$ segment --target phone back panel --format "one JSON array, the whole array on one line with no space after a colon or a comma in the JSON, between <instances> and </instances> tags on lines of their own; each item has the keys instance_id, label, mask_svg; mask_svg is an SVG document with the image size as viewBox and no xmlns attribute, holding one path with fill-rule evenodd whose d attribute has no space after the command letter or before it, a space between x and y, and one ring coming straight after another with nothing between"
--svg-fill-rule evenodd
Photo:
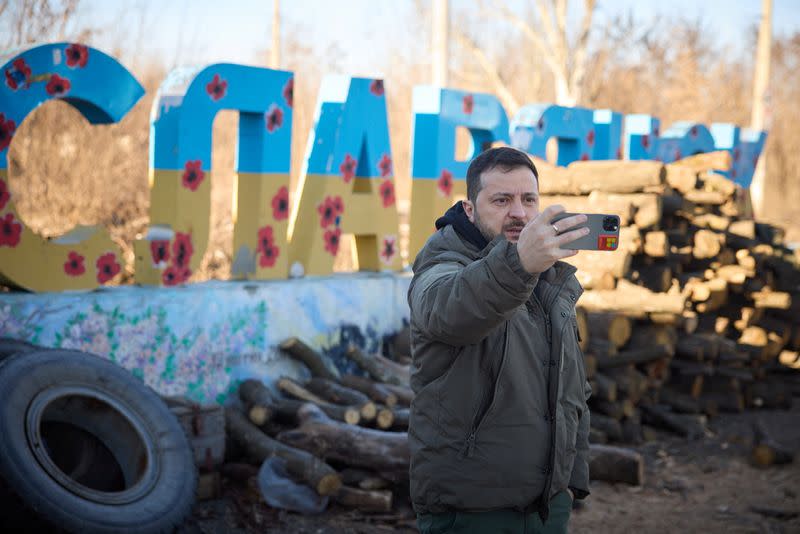
<instances>
[{"instance_id":1,"label":"phone back panel","mask_svg":"<svg viewBox=\"0 0 800 534\"><path fill-rule=\"evenodd\" d=\"M573 241L562 245L563 249L586 250L593 250L612 251L617 249L619 245L619 235L620 221L618 216L609 214L585 214L587 217L587 222L567 229L563 229L559 234L575 229L583 227L589 227L590 233ZM577 214L575 213L561 213L554 217L550 223L554 223L561 219Z\"/></svg>"}]
</instances>

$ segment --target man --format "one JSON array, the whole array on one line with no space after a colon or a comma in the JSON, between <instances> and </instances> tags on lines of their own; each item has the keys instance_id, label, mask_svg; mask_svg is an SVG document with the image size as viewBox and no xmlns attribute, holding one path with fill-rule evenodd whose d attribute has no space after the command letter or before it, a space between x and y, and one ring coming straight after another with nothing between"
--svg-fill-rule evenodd
<instances>
[{"instance_id":1,"label":"man","mask_svg":"<svg viewBox=\"0 0 800 534\"><path fill-rule=\"evenodd\" d=\"M565 209L554 205L539 212L538 173L525 153L505 147L487 150L472 161L467 172L467 200L457 203L436 221L437 230L417 256L409 292L413 363L411 384L415 394L409 424L411 496L422 533L466 532L495 533L566 532L573 499L589 495L588 450L589 414L586 402L590 393L579 345L574 305L583 290L574 276L575 268L559 260L577 253L560 247L589 232L584 228L561 233L587 220L585 215L575 215L551 225L551 219Z\"/></svg>"}]
</instances>

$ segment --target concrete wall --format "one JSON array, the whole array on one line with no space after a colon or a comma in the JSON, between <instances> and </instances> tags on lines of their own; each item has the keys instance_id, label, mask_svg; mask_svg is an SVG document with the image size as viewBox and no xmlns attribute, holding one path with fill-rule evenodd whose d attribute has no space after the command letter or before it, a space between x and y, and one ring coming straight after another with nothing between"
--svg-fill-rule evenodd
<instances>
[{"instance_id":1,"label":"concrete wall","mask_svg":"<svg viewBox=\"0 0 800 534\"><path fill-rule=\"evenodd\" d=\"M171 288L117 287L87 292L42 293L0 293L0 336L20 339L44 346L78 349L107 357L129 370L163 395L183 395L200 402L224 402L235 389L239 380L252 377L272 381L283 375L300 377L307 371L276 348L287 337L296 336L328 356L332 364L345 372L356 369L344 356L344 350L350 341L369 351L380 351L384 338L399 330L408 320L407 292L410 275L389 273L371 274L357 273L264 282L215 281Z\"/></svg>"}]
</instances>

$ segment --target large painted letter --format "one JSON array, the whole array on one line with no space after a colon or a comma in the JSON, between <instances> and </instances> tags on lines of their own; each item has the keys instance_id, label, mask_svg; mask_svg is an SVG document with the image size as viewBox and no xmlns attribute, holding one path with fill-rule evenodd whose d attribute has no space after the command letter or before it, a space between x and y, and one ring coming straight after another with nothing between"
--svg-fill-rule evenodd
<instances>
[{"instance_id":1,"label":"large painted letter","mask_svg":"<svg viewBox=\"0 0 800 534\"><path fill-rule=\"evenodd\" d=\"M652 160L656 158L656 153L658 145L660 131L660 119L644 114L632 114L625 116L624 124L624 156L630 160Z\"/></svg>"},{"instance_id":2,"label":"large painted letter","mask_svg":"<svg viewBox=\"0 0 800 534\"><path fill-rule=\"evenodd\" d=\"M24 225L14 207L8 183L8 149L15 130L36 107L52 99L59 99L72 105L92 124L118 123L144 94L143 89L131 74L113 58L95 49L76 43L57 43L32 46L0 61L5 82L0 89L0 273L7 283L34 291L54 291L70 289L90 289L111 281L121 270L121 252L103 228L79 226L63 236L50 240L41 237Z\"/></svg>"},{"instance_id":3,"label":"large painted letter","mask_svg":"<svg viewBox=\"0 0 800 534\"><path fill-rule=\"evenodd\" d=\"M153 105L150 160L151 184L150 226L146 238L135 243L137 281L144 284L173 285L186 282L199 265L208 242L210 217L210 179L213 121L218 112L224 109L239 111L234 210L233 277L259 279L287 277L288 269L286 239L289 214L289 198L288 193L293 95L293 78L290 72L228 64L216 64L201 69L177 69L166 78Z\"/></svg>"},{"instance_id":4,"label":"large painted letter","mask_svg":"<svg viewBox=\"0 0 800 534\"><path fill-rule=\"evenodd\" d=\"M412 191L409 257L412 262L434 229L434 221L451 206L457 196L466 197L466 173L471 159L496 141L508 142L508 119L503 106L493 94L471 93L429 86L419 86L414 88L412 105L414 114L414 123L412 135L412 161L411 165ZM471 150L465 162L455 160L456 130L458 126L466 127L471 135Z\"/></svg>"},{"instance_id":5,"label":"large painted letter","mask_svg":"<svg viewBox=\"0 0 800 534\"><path fill-rule=\"evenodd\" d=\"M546 160L546 146L549 139L553 137L557 138L558 153L557 165L566 166L574 161L591 159L596 139L593 119L594 113L591 109L565 107L547 104L524 105L517 113L511 123L511 143L514 147Z\"/></svg>"},{"instance_id":6,"label":"large painted letter","mask_svg":"<svg viewBox=\"0 0 800 534\"><path fill-rule=\"evenodd\" d=\"M696 154L714 151L714 141L708 129L705 125L688 121L679 121L670 126L662 135L659 140L656 158L665 163L669 163Z\"/></svg>"},{"instance_id":7,"label":"large painted letter","mask_svg":"<svg viewBox=\"0 0 800 534\"><path fill-rule=\"evenodd\" d=\"M745 188L749 188L751 184L758 159L766 142L767 132L741 128L732 124L720 123L713 123L710 128L715 144L715 150L726 150L731 153L732 161L732 167L730 173L724 173L736 183Z\"/></svg>"},{"instance_id":8,"label":"large painted letter","mask_svg":"<svg viewBox=\"0 0 800 534\"><path fill-rule=\"evenodd\" d=\"M300 262L306 274L322 275L331 273L342 233L355 234L359 270L401 269L393 169L383 80L340 77L325 78L320 91L320 97L315 117L315 130L309 140L306 167L303 174L301 199L291 223L291 262Z\"/></svg>"},{"instance_id":9,"label":"large painted letter","mask_svg":"<svg viewBox=\"0 0 800 534\"><path fill-rule=\"evenodd\" d=\"M622 150L621 146L622 138L623 114L607 109L593 111L593 118L595 134L594 145L592 156L592 160L605 160L622 159Z\"/></svg>"}]
</instances>

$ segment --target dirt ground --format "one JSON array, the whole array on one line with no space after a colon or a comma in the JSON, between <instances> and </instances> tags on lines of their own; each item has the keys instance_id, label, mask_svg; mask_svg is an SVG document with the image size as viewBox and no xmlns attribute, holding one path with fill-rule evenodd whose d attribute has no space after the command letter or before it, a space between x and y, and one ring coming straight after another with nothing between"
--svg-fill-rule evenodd
<instances>
[{"instance_id":1,"label":"dirt ground","mask_svg":"<svg viewBox=\"0 0 800 534\"><path fill-rule=\"evenodd\" d=\"M689 441L662 433L657 441L636 447L646 459L646 478L643 487L593 482L591 497L573 511L569 532L625 533L656 532L750 533L783 533L800 532L800 457L793 464L762 469L751 466L748 459L752 438L752 423L761 417L774 440L793 450L800 450L800 399L796 397L791 411L749 411L742 414L723 414L709 421L709 433L703 440ZM272 509L261 503L255 488L245 489L225 482L223 498L199 503L191 516L179 530L181 534L211 533L342 534L361 534L390 532L417 533L413 514L408 502L397 503L392 514L368 515L334 506L319 516L306 516Z\"/></svg>"}]
</instances>

